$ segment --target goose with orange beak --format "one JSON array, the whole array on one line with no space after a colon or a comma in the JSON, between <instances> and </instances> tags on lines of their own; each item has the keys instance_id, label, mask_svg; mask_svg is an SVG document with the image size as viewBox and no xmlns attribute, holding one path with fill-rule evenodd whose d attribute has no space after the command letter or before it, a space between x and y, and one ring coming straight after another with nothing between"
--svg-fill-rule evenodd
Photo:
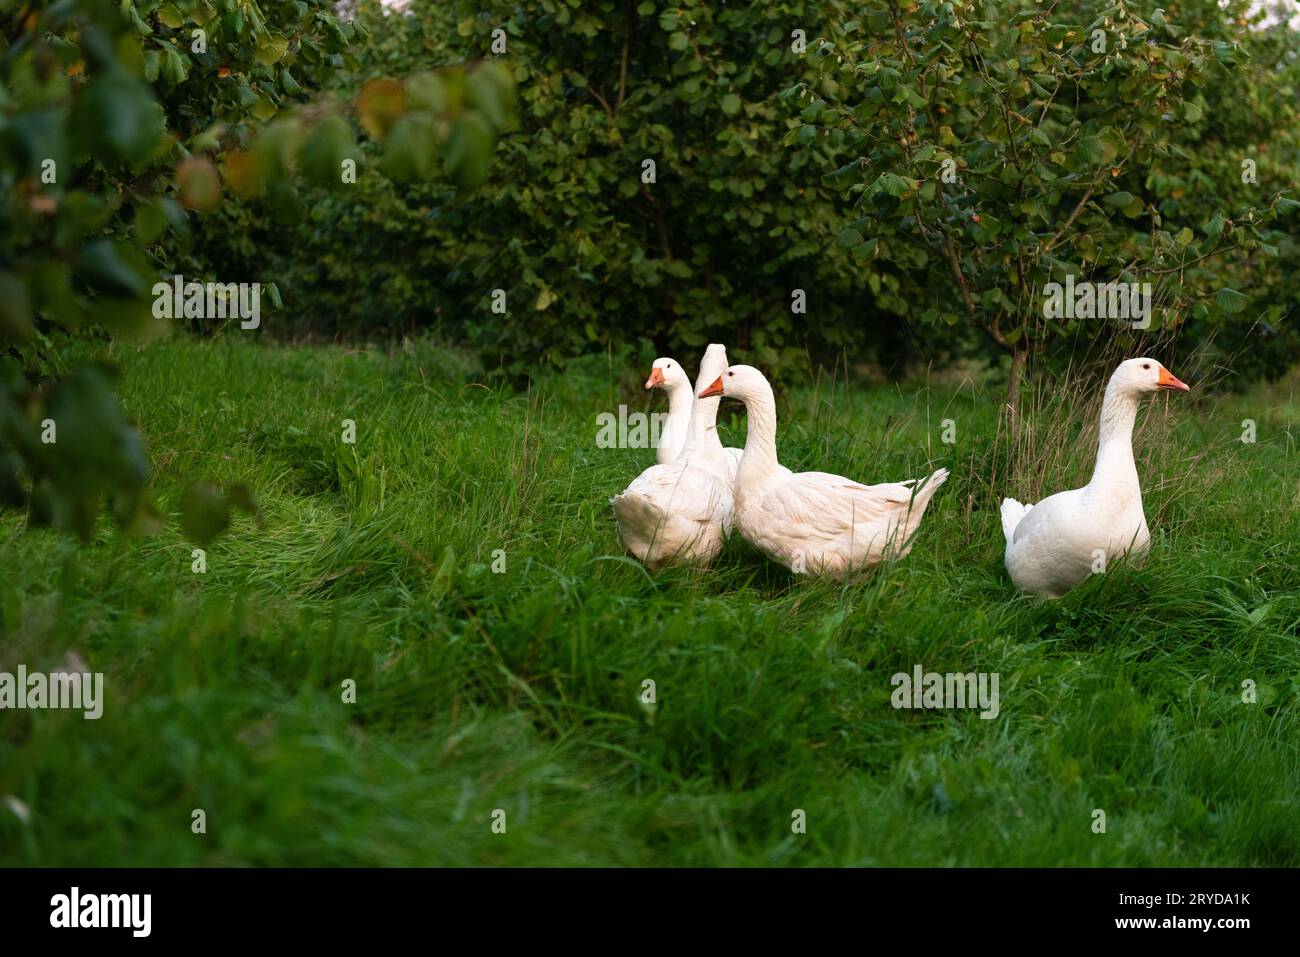
<instances>
[{"instance_id":1,"label":"goose with orange beak","mask_svg":"<svg viewBox=\"0 0 1300 957\"><path fill-rule=\"evenodd\" d=\"M1001 520L1006 541L1005 564L1013 583L1021 590L1049 597L1059 597L1095 573L1104 572L1109 562L1122 556L1139 560L1149 548L1150 535L1145 517L1131 437L1141 398L1159 391L1187 392L1189 387L1153 358L1132 358L1120 364L1108 382L1101 409L1098 454L1090 482L1081 488L1056 493L1033 505L1005 498L1001 505Z\"/></svg>"},{"instance_id":2,"label":"goose with orange beak","mask_svg":"<svg viewBox=\"0 0 1300 957\"><path fill-rule=\"evenodd\" d=\"M610 499L621 539L628 551L651 568L680 563L708 564L722 549L732 527L732 476L736 468L723 448L716 432L717 399L693 399L689 415L688 428L682 449L672 462L663 461L664 440L661 436L659 463L642 472L622 493ZM700 365L700 381L717 377L727 367L726 349L717 343L709 346ZM651 379L663 368L665 377L673 374L673 369L660 365L672 360L657 360ZM692 400L694 389L688 385L686 395Z\"/></svg>"},{"instance_id":3,"label":"goose with orange beak","mask_svg":"<svg viewBox=\"0 0 1300 957\"><path fill-rule=\"evenodd\" d=\"M651 372L645 383L645 389L662 389L668 394L669 410L660 431L656 451L656 461L661 464L672 463L679 456L686 442L694 398L692 384L681 364L668 357L661 357L654 360Z\"/></svg>"},{"instance_id":4,"label":"goose with orange beak","mask_svg":"<svg viewBox=\"0 0 1300 957\"><path fill-rule=\"evenodd\" d=\"M901 558L909 552L926 507L949 473L939 468L926 479L866 486L838 475L820 472L792 473L778 462L776 448L776 407L771 385L757 368L734 364L697 395L701 398L724 396L742 401L747 409L748 434L735 482L734 525L749 545L798 574L824 575L840 579L889 559Z\"/></svg>"}]
</instances>

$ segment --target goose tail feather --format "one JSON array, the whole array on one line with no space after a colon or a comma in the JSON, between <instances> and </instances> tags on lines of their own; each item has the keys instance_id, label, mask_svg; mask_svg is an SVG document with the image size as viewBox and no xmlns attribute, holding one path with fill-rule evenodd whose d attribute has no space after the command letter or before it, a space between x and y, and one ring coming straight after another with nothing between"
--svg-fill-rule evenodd
<instances>
[{"instance_id":1,"label":"goose tail feather","mask_svg":"<svg viewBox=\"0 0 1300 957\"><path fill-rule=\"evenodd\" d=\"M1013 542L1015 529L1033 506L1028 504L1023 504L1012 498L1007 498L1002 501L1000 509L1002 526L1007 543Z\"/></svg>"}]
</instances>

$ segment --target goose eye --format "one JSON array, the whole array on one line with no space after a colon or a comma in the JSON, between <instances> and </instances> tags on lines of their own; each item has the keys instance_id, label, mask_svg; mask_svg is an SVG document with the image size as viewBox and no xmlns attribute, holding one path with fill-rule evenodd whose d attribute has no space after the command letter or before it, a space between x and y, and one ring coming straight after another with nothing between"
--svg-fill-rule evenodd
<instances>
[{"instance_id":1,"label":"goose eye","mask_svg":"<svg viewBox=\"0 0 1300 957\"><path fill-rule=\"evenodd\" d=\"M1149 370L1150 368L1150 364L1148 363L1144 363L1143 365L1143 369L1145 369Z\"/></svg>"},{"instance_id":2,"label":"goose eye","mask_svg":"<svg viewBox=\"0 0 1300 957\"><path fill-rule=\"evenodd\" d=\"M728 375L730 377L734 376L734 372L729 372Z\"/></svg>"}]
</instances>

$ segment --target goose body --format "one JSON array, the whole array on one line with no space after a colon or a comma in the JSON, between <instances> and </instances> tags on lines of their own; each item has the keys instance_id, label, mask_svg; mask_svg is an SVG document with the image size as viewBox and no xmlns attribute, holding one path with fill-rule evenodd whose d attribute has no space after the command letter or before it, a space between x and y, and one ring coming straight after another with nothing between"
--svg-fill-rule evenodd
<instances>
[{"instance_id":1,"label":"goose body","mask_svg":"<svg viewBox=\"0 0 1300 957\"><path fill-rule=\"evenodd\" d=\"M732 447L725 447L724 451L727 457L728 472L730 476L730 480L734 488L735 479L738 471L740 462L743 456L743 449L739 449Z\"/></svg>"},{"instance_id":2,"label":"goose body","mask_svg":"<svg viewBox=\"0 0 1300 957\"><path fill-rule=\"evenodd\" d=\"M731 447L725 447L724 451L726 454L729 473L729 479L734 490L735 481L739 470L739 465L743 457L743 449ZM789 476L793 474L789 468L778 463L777 468L778 473L787 476Z\"/></svg>"},{"instance_id":3,"label":"goose body","mask_svg":"<svg viewBox=\"0 0 1300 957\"><path fill-rule=\"evenodd\" d=\"M621 538L628 551L651 568L678 563L708 564L721 550L732 529L733 503L730 457L725 454L716 432L717 399L694 399L688 434L682 451L674 461L656 464L640 474L622 493L610 499ZM700 377L718 375L727 367L724 347L711 344L702 359ZM694 390L687 384L687 398L693 397Z\"/></svg>"},{"instance_id":4,"label":"goose body","mask_svg":"<svg viewBox=\"0 0 1300 957\"><path fill-rule=\"evenodd\" d=\"M1136 560L1146 554L1150 539L1132 447L1132 433L1140 397L1156 390L1185 390L1189 388L1154 359L1136 358L1121 363L1107 385L1101 412L1099 445L1095 469L1087 486L1057 493L1031 506L1009 498L1001 503L1001 520L1006 541L1005 564L1014 585L1021 590L1057 598L1122 555Z\"/></svg>"},{"instance_id":5,"label":"goose body","mask_svg":"<svg viewBox=\"0 0 1300 957\"><path fill-rule=\"evenodd\" d=\"M777 462L775 443L776 423L775 403L770 385L758 370L748 366L732 366L700 396L725 395L745 402L748 418L748 435L735 483L735 524L742 537L757 550L795 572L841 578L886 560L906 556L929 501L948 476L946 468L937 470L922 482L910 481L867 486L838 475L821 472L792 473Z\"/></svg>"}]
</instances>

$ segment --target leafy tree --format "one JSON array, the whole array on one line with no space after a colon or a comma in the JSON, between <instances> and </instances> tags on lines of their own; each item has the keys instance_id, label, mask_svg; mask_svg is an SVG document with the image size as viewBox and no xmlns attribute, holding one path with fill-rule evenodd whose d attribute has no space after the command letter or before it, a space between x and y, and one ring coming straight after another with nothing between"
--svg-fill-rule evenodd
<instances>
[{"instance_id":1,"label":"leafy tree","mask_svg":"<svg viewBox=\"0 0 1300 957\"><path fill-rule=\"evenodd\" d=\"M1216 277L1204 282L1243 291L1248 307L1238 314L1194 306L1181 333L1212 350L1214 357L1235 369L1243 381L1284 373L1300 358L1300 249L1294 200L1300 187L1300 32L1286 26L1286 16L1270 18L1267 6L1244 0L1184 0L1165 12L1187 33L1216 43L1237 44L1242 55L1231 69L1219 70L1194 93L1196 121L1176 124L1170 146L1178 160L1149 170L1145 184L1162 215L1171 221L1210 223L1224 210L1230 211L1224 229L1236 230L1242 221L1231 213L1265 202L1282 190L1287 197L1278 201L1279 218L1272 229L1247 229L1238 246L1204 264Z\"/></svg>"},{"instance_id":2,"label":"leafy tree","mask_svg":"<svg viewBox=\"0 0 1300 957\"><path fill-rule=\"evenodd\" d=\"M797 83L785 92L804 123L785 138L788 144L828 142L853 158L823 178L854 196L854 218L841 226L840 240L864 270L912 277L913 315L940 328L972 323L1011 358L1008 399L1014 407L1026 361L1046 343L1093 321L1044 315L1044 289L1067 275L1082 280L1153 283L1159 303L1158 329L1173 330L1192 320L1224 321L1246 309L1248 296L1224 284L1222 263L1246 250L1277 256L1277 218L1298 206L1286 193L1294 181L1274 179L1267 189L1247 194L1238 190L1240 167L1228 174L1222 154L1213 180L1200 168L1187 130L1209 125L1203 91L1240 69L1246 57L1240 43L1185 32L1163 9L1140 15L1124 0L1098 10L1062 3L886 2L865 5L855 19L835 25L819 43L820 83ZM1197 202L1182 202L1193 182L1200 195Z\"/></svg>"}]
</instances>

